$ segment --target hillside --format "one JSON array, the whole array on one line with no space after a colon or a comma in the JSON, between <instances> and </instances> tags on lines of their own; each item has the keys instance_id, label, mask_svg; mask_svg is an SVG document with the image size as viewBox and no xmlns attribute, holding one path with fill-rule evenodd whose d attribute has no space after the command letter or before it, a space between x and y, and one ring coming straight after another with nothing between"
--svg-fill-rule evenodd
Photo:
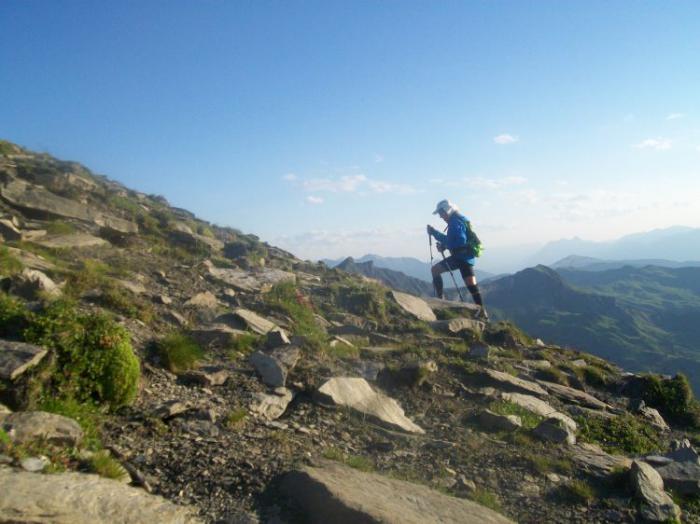
<instances>
[{"instance_id":1,"label":"hillside","mask_svg":"<svg viewBox=\"0 0 700 524\"><path fill-rule=\"evenodd\" d=\"M350 273L363 275L383 283L391 288L418 296L434 296L434 290L432 285L422 280L408 276L401 272L375 266L372 261L358 262L354 261L350 256L334 268Z\"/></svg>"},{"instance_id":2,"label":"hillside","mask_svg":"<svg viewBox=\"0 0 700 524\"><path fill-rule=\"evenodd\" d=\"M685 379L631 375L595 356L530 338L511 323L485 324L474 319L469 305L402 294L363 277L301 260L240 231L210 224L158 197L130 190L81 166L0 142L0 478L0 522L223 522L242 523L359 522L524 523L674 521L682 512L687 522L700 520L697 453L700 411ZM574 290L548 269L537 269L530 275L503 280L509 305L518 306L513 292L521 293L526 308L573 308L584 317L608 307L622 329L629 320L611 298ZM551 286L552 294L532 300L541 286Z\"/></svg>"},{"instance_id":3,"label":"hillside","mask_svg":"<svg viewBox=\"0 0 700 524\"><path fill-rule=\"evenodd\" d=\"M539 266L490 283L485 288L488 304L501 318L510 318L535 336L561 344L584 349L634 371L650 370L661 373L674 374L681 370L688 375L696 390L700 390L700 333L697 320L700 316L700 268L625 267L606 271L562 269L555 271L544 266Z\"/></svg>"}]
</instances>

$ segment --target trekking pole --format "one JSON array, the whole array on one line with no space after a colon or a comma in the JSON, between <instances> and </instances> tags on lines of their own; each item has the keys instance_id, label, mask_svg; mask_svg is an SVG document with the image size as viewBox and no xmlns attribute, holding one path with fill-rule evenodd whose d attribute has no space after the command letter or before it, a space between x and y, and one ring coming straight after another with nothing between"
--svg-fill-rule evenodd
<instances>
[{"instance_id":1,"label":"trekking pole","mask_svg":"<svg viewBox=\"0 0 700 524\"><path fill-rule=\"evenodd\" d=\"M432 238L432 237L429 232L428 234L429 240L429 245L430 259L431 271L432 269L434 257L433 259ZM435 285L435 282L433 280L433 287L436 295L437 297L437 289Z\"/></svg>"},{"instance_id":2,"label":"trekking pole","mask_svg":"<svg viewBox=\"0 0 700 524\"><path fill-rule=\"evenodd\" d=\"M458 294L461 302L464 302L464 299L461 293L461 291L458 285L451 269L448 262L447 262L443 252L441 250L441 254L446 266L447 266L448 270Z\"/></svg>"}]
</instances>

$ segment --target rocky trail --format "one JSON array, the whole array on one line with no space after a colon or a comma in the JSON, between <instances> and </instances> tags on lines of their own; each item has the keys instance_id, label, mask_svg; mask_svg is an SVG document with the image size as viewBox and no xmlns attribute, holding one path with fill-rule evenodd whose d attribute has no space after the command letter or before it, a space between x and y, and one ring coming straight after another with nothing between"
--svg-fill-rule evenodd
<instances>
[{"instance_id":1,"label":"rocky trail","mask_svg":"<svg viewBox=\"0 0 700 524\"><path fill-rule=\"evenodd\" d=\"M700 522L700 461L693 447L697 442L696 403L683 377L634 376L590 355L533 340L510 323L487 325L476 319L473 305L422 299L388 289L372 280L302 260L233 229L213 226L155 196L133 192L72 162L64 162L5 143L0 156L0 286L0 522L219 522L226 523L369 522L467 522Z\"/></svg>"}]
</instances>

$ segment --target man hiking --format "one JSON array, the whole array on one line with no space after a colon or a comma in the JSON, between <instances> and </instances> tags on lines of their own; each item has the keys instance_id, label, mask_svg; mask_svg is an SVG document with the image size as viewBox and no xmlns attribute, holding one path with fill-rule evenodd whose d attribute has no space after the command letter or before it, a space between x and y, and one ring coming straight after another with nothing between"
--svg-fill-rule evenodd
<instances>
[{"instance_id":1,"label":"man hiking","mask_svg":"<svg viewBox=\"0 0 700 524\"><path fill-rule=\"evenodd\" d=\"M466 217L459 213L458 207L447 200L441 200L437 205L433 214L438 214L447 224L447 231L445 235L428 224L427 228L428 235L434 237L437 241L437 248L441 253L447 248L450 252L450 256L440 262L432 266L432 272L433 284L438 298L443 298L443 286L442 273L458 269L474 301L480 308L478 316L488 321L488 314L484 306L474 272L474 267L476 254L470 240L471 232Z\"/></svg>"}]
</instances>

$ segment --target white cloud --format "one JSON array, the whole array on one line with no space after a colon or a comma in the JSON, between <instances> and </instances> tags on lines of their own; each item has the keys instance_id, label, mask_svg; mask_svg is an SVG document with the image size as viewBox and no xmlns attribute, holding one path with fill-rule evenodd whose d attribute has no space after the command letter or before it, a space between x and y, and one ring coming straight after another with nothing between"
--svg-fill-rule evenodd
<instances>
[{"instance_id":1,"label":"white cloud","mask_svg":"<svg viewBox=\"0 0 700 524\"><path fill-rule=\"evenodd\" d=\"M493 142L500 145L505 145L514 143L519 141L519 137L517 135L505 134L501 134L493 137Z\"/></svg>"},{"instance_id":2,"label":"white cloud","mask_svg":"<svg viewBox=\"0 0 700 524\"><path fill-rule=\"evenodd\" d=\"M686 115L683 113L679 113L675 112L677 113L669 113L671 114L667 115L666 120L672 120L681 119L685 117Z\"/></svg>"},{"instance_id":3,"label":"white cloud","mask_svg":"<svg viewBox=\"0 0 700 524\"><path fill-rule=\"evenodd\" d=\"M527 178L520 176L507 176L509 177L495 178L487 178L481 177L465 178L464 180L465 186L477 189L490 189L494 190L501 189L512 186L516 186L524 184L527 182Z\"/></svg>"},{"instance_id":4,"label":"white cloud","mask_svg":"<svg viewBox=\"0 0 700 524\"><path fill-rule=\"evenodd\" d=\"M659 137L655 138L646 139L639 143L634 145L633 147L639 149L651 149L659 151L671 149L672 145L672 140L666 138Z\"/></svg>"},{"instance_id":5,"label":"white cloud","mask_svg":"<svg viewBox=\"0 0 700 524\"><path fill-rule=\"evenodd\" d=\"M375 163L380 163L384 161L384 156L378 153L374 155L374 159Z\"/></svg>"},{"instance_id":6,"label":"white cloud","mask_svg":"<svg viewBox=\"0 0 700 524\"><path fill-rule=\"evenodd\" d=\"M301 180L299 184L302 189L308 192L352 193L362 193L366 192L373 193L411 194L417 191L414 187L406 184L400 184L384 181L371 179L362 174L354 174L337 177L315 178L313 179Z\"/></svg>"},{"instance_id":7,"label":"white cloud","mask_svg":"<svg viewBox=\"0 0 700 524\"><path fill-rule=\"evenodd\" d=\"M289 174L285 174L282 178L285 182L286 181L292 182L297 180L298 179L297 175L296 175L292 173L287 173Z\"/></svg>"},{"instance_id":8,"label":"white cloud","mask_svg":"<svg viewBox=\"0 0 700 524\"><path fill-rule=\"evenodd\" d=\"M306 197L306 202L310 204L316 205L321 204L325 201L324 200L323 198L311 195L310 195Z\"/></svg>"}]
</instances>

